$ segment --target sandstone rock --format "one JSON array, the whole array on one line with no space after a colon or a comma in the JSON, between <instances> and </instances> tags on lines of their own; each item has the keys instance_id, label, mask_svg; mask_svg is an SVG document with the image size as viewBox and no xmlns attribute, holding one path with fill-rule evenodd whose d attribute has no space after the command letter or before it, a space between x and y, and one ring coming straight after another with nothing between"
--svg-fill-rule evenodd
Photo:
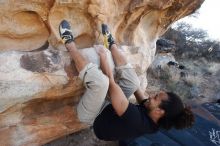
<instances>
[{"instance_id":1,"label":"sandstone rock","mask_svg":"<svg viewBox=\"0 0 220 146\"><path fill-rule=\"evenodd\" d=\"M106 1L96 0L83 0L79 1L73 0L32 0L28 1L22 0L18 1L12 0L0 0L0 38L1 42L0 47L0 138L0 145L40 145L62 136L79 130L86 127L78 121L74 108L84 90L81 82L77 77L77 73L69 56L61 42L58 33L58 26L61 20L66 19L71 23L73 34L76 38L76 43L78 48L86 48L93 47L94 44L101 44L103 39L100 32L100 23L108 23L117 42L126 53L129 61L133 64L139 76L142 78L154 57L155 51L155 43L158 37L164 33L171 23L195 11L201 5L204 0L197 0L193 1L187 0L160 0L150 1L130 0L118 1L110 0ZM98 64L99 59L93 48L84 50L84 54L91 60ZM146 87L147 81L142 82L142 87ZM109 59L113 68L114 66L110 56Z\"/></svg>"}]
</instances>

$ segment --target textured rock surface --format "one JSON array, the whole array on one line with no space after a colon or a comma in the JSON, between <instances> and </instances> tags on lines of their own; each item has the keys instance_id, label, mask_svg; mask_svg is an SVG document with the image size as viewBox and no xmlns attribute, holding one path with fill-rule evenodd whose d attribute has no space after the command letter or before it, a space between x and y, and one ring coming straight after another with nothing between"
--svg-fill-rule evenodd
<instances>
[{"instance_id":1,"label":"textured rock surface","mask_svg":"<svg viewBox=\"0 0 220 146\"><path fill-rule=\"evenodd\" d=\"M129 61L134 65L138 74L141 78L152 61L155 53L155 42L173 22L193 12L202 4L203 0L197 0L193 1L187 0L156 0L152 1L144 0L109 0L107 1L95 0L34 0L27 1L23 0L18 1L12 0L0 0L0 7L0 68L0 145L40 145L67 134L78 131L86 126L78 121L74 108L84 90L81 81L77 78L77 74L68 54L61 43L58 34L58 27L59 23L62 19L66 19L71 23L73 33L76 38L76 43L79 48L87 48L89 49L83 51L88 58L98 64L98 58L93 48L88 48L101 43L100 26L101 23L108 23L117 42L126 53ZM145 78L142 83L144 89L147 82ZM111 58L108 59L112 62Z\"/></svg>"}]
</instances>

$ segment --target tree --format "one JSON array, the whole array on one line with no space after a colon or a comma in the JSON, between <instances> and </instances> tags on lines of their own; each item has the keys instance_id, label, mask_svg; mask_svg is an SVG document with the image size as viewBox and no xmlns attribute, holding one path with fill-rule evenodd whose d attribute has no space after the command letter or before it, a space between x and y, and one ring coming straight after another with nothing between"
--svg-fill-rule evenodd
<instances>
[{"instance_id":1,"label":"tree","mask_svg":"<svg viewBox=\"0 0 220 146\"><path fill-rule=\"evenodd\" d=\"M182 22L181 23L177 23L176 29L175 27L174 29L183 33L186 38L186 40L196 42L200 42L205 40L209 37L208 36L207 32L202 29L196 29L192 27L192 25Z\"/></svg>"},{"instance_id":2,"label":"tree","mask_svg":"<svg viewBox=\"0 0 220 146\"><path fill-rule=\"evenodd\" d=\"M211 61L215 61L220 62L220 42L215 40L210 40L212 39L208 38L208 35L206 31L201 29L196 29L194 28L189 24L182 22L180 23L178 23L175 27L168 29L168 30L162 37L166 39L174 41L176 45L176 49L175 56L179 57L183 57L184 56L190 58L195 58L203 56L204 57L208 60Z\"/></svg>"}]
</instances>

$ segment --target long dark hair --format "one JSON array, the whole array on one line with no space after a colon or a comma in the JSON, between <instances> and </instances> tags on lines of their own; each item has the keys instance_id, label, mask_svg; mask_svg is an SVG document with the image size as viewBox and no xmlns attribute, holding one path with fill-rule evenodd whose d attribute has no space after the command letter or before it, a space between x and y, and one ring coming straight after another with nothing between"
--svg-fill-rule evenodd
<instances>
[{"instance_id":1,"label":"long dark hair","mask_svg":"<svg viewBox=\"0 0 220 146\"><path fill-rule=\"evenodd\" d=\"M160 127L165 129L168 130L174 127L174 128L178 129L191 128L194 123L195 119L190 107L183 104L183 103L180 97L174 93L170 92L166 92L168 96L168 100L163 100L159 107L165 111L165 115L161 118L159 119L158 123Z\"/></svg>"}]
</instances>

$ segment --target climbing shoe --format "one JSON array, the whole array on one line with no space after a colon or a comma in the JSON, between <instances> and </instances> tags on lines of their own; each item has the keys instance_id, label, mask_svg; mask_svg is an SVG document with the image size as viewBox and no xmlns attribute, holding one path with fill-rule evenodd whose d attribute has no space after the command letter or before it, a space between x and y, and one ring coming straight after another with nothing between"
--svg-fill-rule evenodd
<instances>
[{"instance_id":1,"label":"climbing shoe","mask_svg":"<svg viewBox=\"0 0 220 146\"><path fill-rule=\"evenodd\" d=\"M110 49L113 44L115 44L114 38L112 36L109 30L107 25L106 24L102 24L102 33L104 37L104 45L105 47Z\"/></svg>"},{"instance_id":2,"label":"climbing shoe","mask_svg":"<svg viewBox=\"0 0 220 146\"><path fill-rule=\"evenodd\" d=\"M62 40L62 41L64 44L69 43L74 41L74 39L72 33L70 24L65 20L64 20L60 23L59 28L59 30L60 36Z\"/></svg>"}]
</instances>

